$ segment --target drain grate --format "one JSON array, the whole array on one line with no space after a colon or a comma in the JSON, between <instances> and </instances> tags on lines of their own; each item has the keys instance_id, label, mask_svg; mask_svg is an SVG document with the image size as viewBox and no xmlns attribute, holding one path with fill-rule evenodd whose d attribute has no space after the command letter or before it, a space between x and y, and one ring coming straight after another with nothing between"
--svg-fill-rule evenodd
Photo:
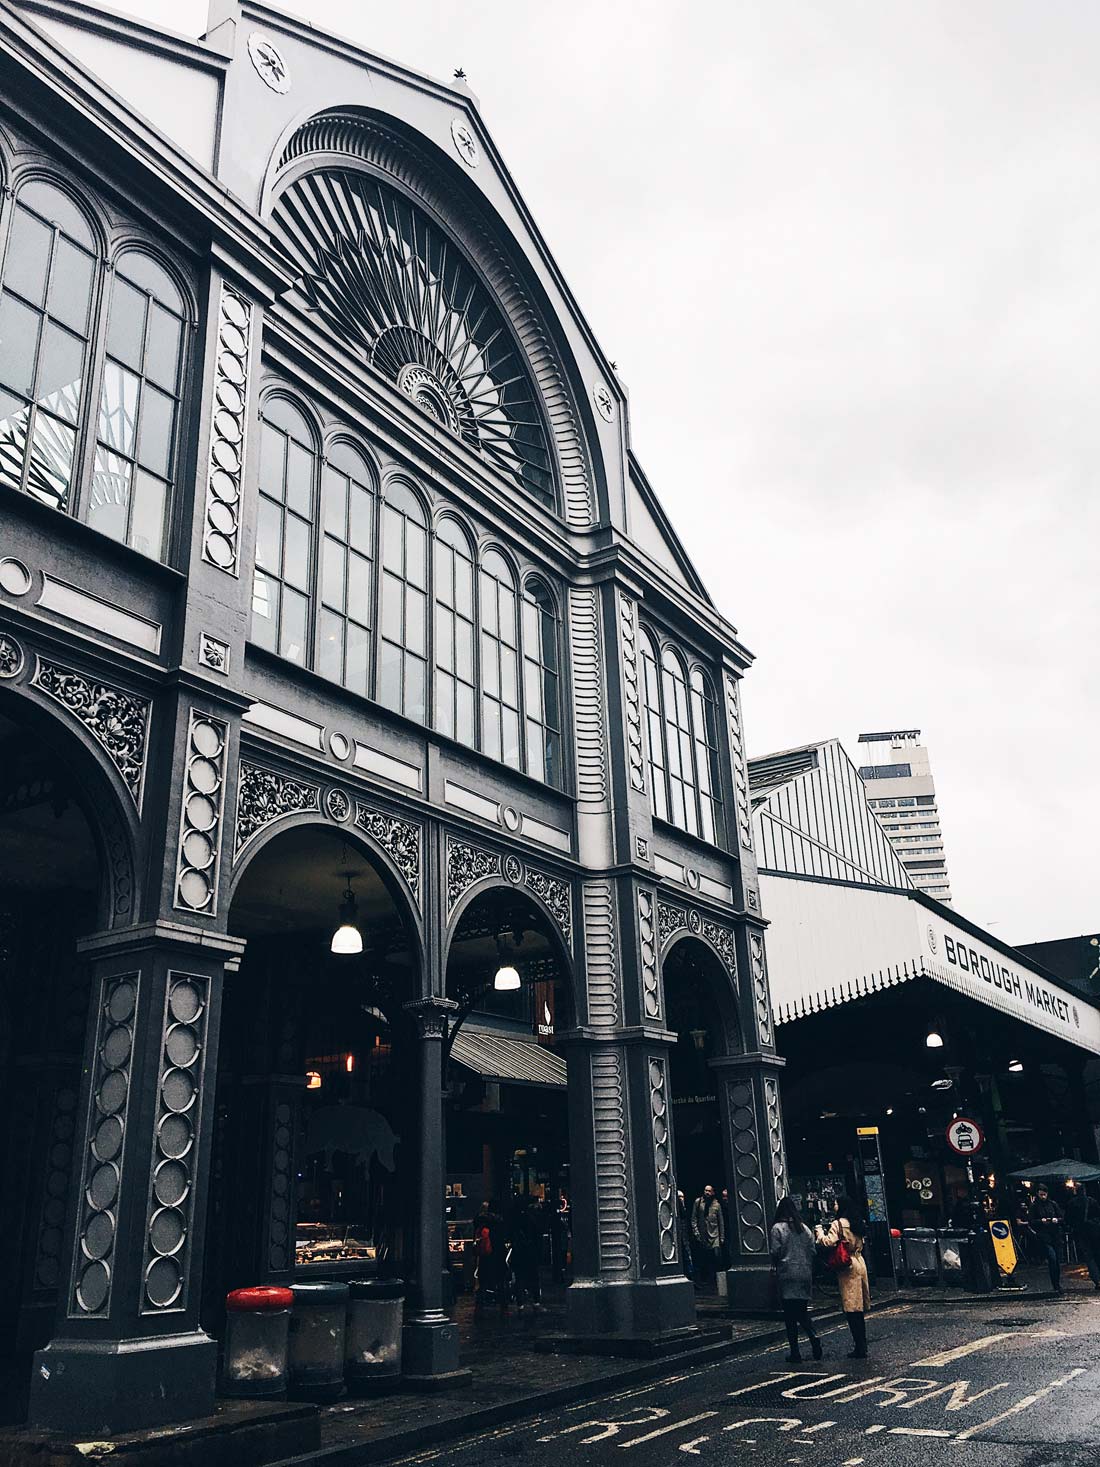
<instances>
[{"instance_id":1,"label":"drain grate","mask_svg":"<svg viewBox=\"0 0 1100 1467\"><path fill-rule=\"evenodd\" d=\"M1004 1328L1021 1328L1042 1322L1036 1317L1008 1317L991 1319L988 1323Z\"/></svg>"}]
</instances>

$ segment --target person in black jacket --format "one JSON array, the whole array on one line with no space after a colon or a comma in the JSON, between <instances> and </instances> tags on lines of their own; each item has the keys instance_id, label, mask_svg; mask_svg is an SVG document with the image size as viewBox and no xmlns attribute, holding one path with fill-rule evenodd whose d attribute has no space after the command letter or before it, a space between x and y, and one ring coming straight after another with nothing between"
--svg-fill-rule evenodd
<instances>
[{"instance_id":1,"label":"person in black jacket","mask_svg":"<svg viewBox=\"0 0 1100 1467\"><path fill-rule=\"evenodd\" d=\"M1030 1209L1030 1222L1048 1266L1052 1289L1057 1293L1062 1293L1061 1276L1061 1246L1064 1217L1061 1207L1050 1195L1047 1186L1041 1183L1038 1188L1036 1198Z\"/></svg>"},{"instance_id":2,"label":"person in black jacket","mask_svg":"<svg viewBox=\"0 0 1100 1467\"><path fill-rule=\"evenodd\" d=\"M1079 1258L1086 1266L1095 1290L1100 1291L1100 1205L1089 1193L1086 1187L1078 1183L1074 1185L1066 1206L1066 1222L1077 1246Z\"/></svg>"}]
</instances>

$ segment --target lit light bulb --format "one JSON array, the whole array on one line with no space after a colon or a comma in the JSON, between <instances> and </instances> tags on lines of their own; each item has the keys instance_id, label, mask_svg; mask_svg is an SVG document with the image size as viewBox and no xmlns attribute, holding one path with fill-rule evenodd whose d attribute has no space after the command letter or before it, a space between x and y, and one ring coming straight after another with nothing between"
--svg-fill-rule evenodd
<instances>
[{"instance_id":1,"label":"lit light bulb","mask_svg":"<svg viewBox=\"0 0 1100 1467\"><path fill-rule=\"evenodd\" d=\"M926 1047L931 1048L942 1048L944 1045L944 1041L941 1035L937 1031L933 1030L928 1033L926 1040Z\"/></svg>"},{"instance_id":2,"label":"lit light bulb","mask_svg":"<svg viewBox=\"0 0 1100 1467\"><path fill-rule=\"evenodd\" d=\"M522 984L520 975L515 967L508 965L502 965L495 973L493 982L494 990L499 992L519 990Z\"/></svg>"}]
</instances>

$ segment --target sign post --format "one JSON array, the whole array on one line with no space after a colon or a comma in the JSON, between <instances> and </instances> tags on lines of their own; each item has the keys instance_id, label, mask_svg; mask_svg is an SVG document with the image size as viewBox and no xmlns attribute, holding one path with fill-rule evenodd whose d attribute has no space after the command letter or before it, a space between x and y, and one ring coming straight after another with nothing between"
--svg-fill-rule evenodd
<instances>
[{"instance_id":1,"label":"sign post","mask_svg":"<svg viewBox=\"0 0 1100 1467\"><path fill-rule=\"evenodd\" d=\"M857 1127L857 1142L869 1227L872 1254L877 1274L889 1273L896 1275L885 1190L879 1132L878 1126Z\"/></svg>"}]
</instances>

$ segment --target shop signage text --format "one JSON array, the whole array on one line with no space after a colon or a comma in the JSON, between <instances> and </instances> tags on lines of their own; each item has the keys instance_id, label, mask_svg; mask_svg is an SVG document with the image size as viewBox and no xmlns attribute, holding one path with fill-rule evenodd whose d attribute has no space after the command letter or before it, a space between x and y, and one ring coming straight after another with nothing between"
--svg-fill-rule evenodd
<instances>
[{"instance_id":1,"label":"shop signage text","mask_svg":"<svg viewBox=\"0 0 1100 1467\"><path fill-rule=\"evenodd\" d=\"M1026 998L1027 1003L1068 1024L1071 1017L1071 1005L1064 999L1050 992L1038 978L1023 977L1006 966L993 962L972 948L944 933L944 948L947 961L964 972L968 972L1007 993Z\"/></svg>"}]
</instances>

